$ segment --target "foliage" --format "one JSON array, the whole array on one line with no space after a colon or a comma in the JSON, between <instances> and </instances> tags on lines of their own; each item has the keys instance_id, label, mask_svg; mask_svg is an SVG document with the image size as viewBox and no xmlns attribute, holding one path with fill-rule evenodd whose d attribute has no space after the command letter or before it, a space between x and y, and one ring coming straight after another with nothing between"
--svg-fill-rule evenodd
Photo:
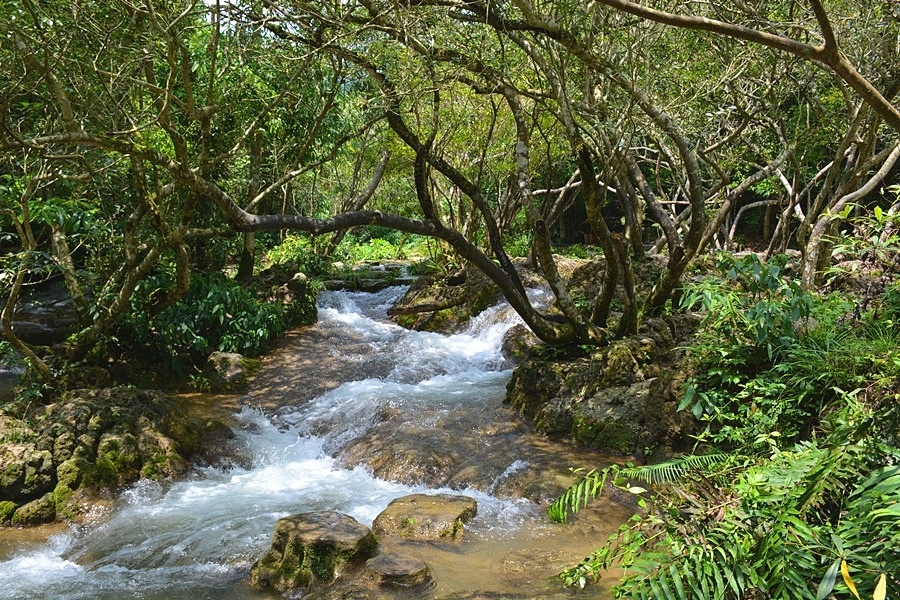
<instances>
[{"instance_id":1,"label":"foliage","mask_svg":"<svg viewBox=\"0 0 900 600\"><path fill-rule=\"evenodd\" d=\"M187 366L181 362L187 360L188 364L199 364L212 352L216 350L256 355L266 350L271 342L284 328L283 310L280 305L257 300L251 292L241 287L237 282L218 274L198 274L193 278L190 290L179 302L153 316L140 309L141 305L151 299L155 290L160 289L162 277L147 280L135 294L133 316L126 321L120 334L120 342L131 340L142 347L143 351L157 358L173 372L180 373Z\"/></svg>"},{"instance_id":2,"label":"foliage","mask_svg":"<svg viewBox=\"0 0 900 600\"><path fill-rule=\"evenodd\" d=\"M685 306L707 309L702 329L689 347L691 374L680 406L708 424L697 445L727 450L724 454L703 454L723 459L697 462L694 456L659 465L621 469L589 472L553 505L551 515L557 519L582 508L601 491L603 478L638 495L642 510L588 558L560 575L567 584L583 586L603 570L617 564L625 573L615 591L619 598L780 598L877 597L900 593L900 518L900 451L897 434L900 421L900 349L894 327L896 285L879 286L875 296L868 287L854 302L844 294L815 295L800 291L786 275L784 257L766 265L753 256L719 261L721 279L702 279L685 291ZM636 470L663 474L647 489L630 486ZM872 249L884 239L882 230L852 252L874 256ZM890 255L896 248L890 243L881 248Z\"/></svg>"},{"instance_id":3,"label":"foliage","mask_svg":"<svg viewBox=\"0 0 900 600\"><path fill-rule=\"evenodd\" d=\"M569 257L583 259L588 259L596 257L598 253L597 247L580 244L571 244L566 246L557 248L558 253L564 256Z\"/></svg>"},{"instance_id":4,"label":"foliage","mask_svg":"<svg viewBox=\"0 0 900 600\"><path fill-rule=\"evenodd\" d=\"M335 258L351 264L367 261L400 260L427 254L423 250L426 243L424 237L405 235L401 232L381 227L370 226L362 229L357 235L347 235L335 252Z\"/></svg>"},{"instance_id":5,"label":"foliage","mask_svg":"<svg viewBox=\"0 0 900 600\"><path fill-rule=\"evenodd\" d=\"M619 486L623 481L636 480L653 485L676 482L691 472L725 461L730 457L722 452L714 454L685 456L672 460L645 466L619 465L614 464L599 471L592 469L581 475L578 481L567 489L565 493L555 500L548 509L548 514L553 521L564 522L570 512L575 513L601 494L607 481ZM580 474L584 469L574 469L573 473Z\"/></svg>"},{"instance_id":6,"label":"foliage","mask_svg":"<svg viewBox=\"0 0 900 600\"><path fill-rule=\"evenodd\" d=\"M842 584L833 576L842 560L867 575L859 580L862 593L871 595L880 574L887 574L888 588L899 591L900 554L895 551L900 538L900 519L896 519L900 496L900 470L896 448L888 451L868 434L875 413L851 395L844 395L845 406L830 415L820 438L795 445L792 449L746 458L694 463L676 483L657 487L653 493L637 487L625 488L639 495L644 512L635 516L590 557L560 575L567 584L583 586L601 570L619 564L625 574L616 589L617 597L642 598L742 598L746 597L793 598L824 598ZM585 503L567 505L575 510Z\"/></svg>"},{"instance_id":7,"label":"foliage","mask_svg":"<svg viewBox=\"0 0 900 600\"><path fill-rule=\"evenodd\" d=\"M270 264L284 264L288 262L293 262L298 271L303 273L311 278L325 277L331 274L332 269L330 263L321 257L314 246L313 241L309 236L303 235L289 234L276 246L267 251L265 257Z\"/></svg>"}]
</instances>

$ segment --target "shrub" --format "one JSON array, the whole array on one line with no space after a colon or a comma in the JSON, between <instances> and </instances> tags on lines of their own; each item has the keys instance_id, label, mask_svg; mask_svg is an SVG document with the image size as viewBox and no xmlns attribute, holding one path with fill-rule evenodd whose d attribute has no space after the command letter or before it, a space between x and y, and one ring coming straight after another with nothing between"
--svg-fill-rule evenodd
<instances>
[{"instance_id":1,"label":"shrub","mask_svg":"<svg viewBox=\"0 0 900 600\"><path fill-rule=\"evenodd\" d=\"M703 281L685 291L686 305L708 310L703 329L689 348L692 372L681 405L709 424L697 445L726 450L712 455L688 456L665 464L630 468L614 467L585 474L550 508L551 517L560 520L601 493L607 480L638 496L642 510L588 558L560 575L568 585L583 585L613 565L625 569L615 593L618 598L774 598L885 597L900 594L900 511L900 448L900 349L892 322L893 289L868 303L868 311L838 295L820 296L805 293L783 276L784 258L766 265L752 258L721 261L722 277ZM631 484L634 478L648 484L646 488Z\"/></svg>"},{"instance_id":2,"label":"shrub","mask_svg":"<svg viewBox=\"0 0 900 600\"><path fill-rule=\"evenodd\" d=\"M140 310L141 300L148 298L160 281L158 277L147 281L136 293L133 315L126 324L129 336L165 363L173 373L184 373L185 363L199 364L214 350L256 355L266 350L274 337L284 329L283 308L279 305L257 300L251 292L243 288L236 282L220 274L197 274L192 277L191 289L179 302L151 317Z\"/></svg>"},{"instance_id":3,"label":"shrub","mask_svg":"<svg viewBox=\"0 0 900 600\"><path fill-rule=\"evenodd\" d=\"M275 265L293 262L298 270L311 279L330 276L332 269L330 262L322 258L317 252L310 237L306 235L290 234L285 237L281 243L269 250L266 254L266 260L270 263Z\"/></svg>"}]
</instances>

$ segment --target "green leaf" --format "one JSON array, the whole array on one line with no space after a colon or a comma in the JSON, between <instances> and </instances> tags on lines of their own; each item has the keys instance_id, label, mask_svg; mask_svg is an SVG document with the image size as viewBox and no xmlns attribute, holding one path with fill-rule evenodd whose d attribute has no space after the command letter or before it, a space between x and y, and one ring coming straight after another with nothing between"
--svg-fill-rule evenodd
<instances>
[{"instance_id":1,"label":"green leaf","mask_svg":"<svg viewBox=\"0 0 900 600\"><path fill-rule=\"evenodd\" d=\"M681 576L676 567L675 564L670 564L669 568L669 572L671 579L679 600L686 600L687 596L686 595Z\"/></svg>"},{"instance_id":2,"label":"green leaf","mask_svg":"<svg viewBox=\"0 0 900 600\"><path fill-rule=\"evenodd\" d=\"M817 589L816 600L824 600L832 591L836 583L838 573L840 569L841 559L836 559L826 572Z\"/></svg>"}]
</instances>

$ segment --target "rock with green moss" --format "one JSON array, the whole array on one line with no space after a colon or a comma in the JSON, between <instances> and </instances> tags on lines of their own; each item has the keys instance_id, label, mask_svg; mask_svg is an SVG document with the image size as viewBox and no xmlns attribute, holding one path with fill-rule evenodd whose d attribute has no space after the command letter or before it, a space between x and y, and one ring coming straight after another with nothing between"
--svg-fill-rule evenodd
<instances>
[{"instance_id":1,"label":"rock with green moss","mask_svg":"<svg viewBox=\"0 0 900 600\"><path fill-rule=\"evenodd\" d=\"M237 391L246 387L254 374L259 370L260 361L253 359L249 359L238 353L216 351L209 356L203 371L204 376L208 384L210 391L217 392Z\"/></svg>"},{"instance_id":2,"label":"rock with green moss","mask_svg":"<svg viewBox=\"0 0 900 600\"><path fill-rule=\"evenodd\" d=\"M605 452L629 455L652 453L659 449L678 449L694 424L690 416L676 411L681 380L679 366L681 354L675 349L679 339L693 331L697 321L689 315L680 315L666 320L656 319L647 321L638 335L614 342L608 347L596 349L587 356L544 356L534 350L518 364L507 387L506 402L532 421L538 430L554 438L569 439L585 447Z\"/></svg>"},{"instance_id":3,"label":"rock with green moss","mask_svg":"<svg viewBox=\"0 0 900 600\"><path fill-rule=\"evenodd\" d=\"M362 525L350 516L330 511L322 511L294 515L280 519L276 525L271 548L251 567L250 584L259 589L273 589L280 592L290 592L304 588L311 589L330 584L344 572L354 566L362 563L373 556L376 546L376 540L370 529Z\"/></svg>"},{"instance_id":4,"label":"rock with green moss","mask_svg":"<svg viewBox=\"0 0 900 600\"><path fill-rule=\"evenodd\" d=\"M462 539L464 524L477 513L477 501L469 496L446 494L427 495L423 494L413 494L393 500L376 518L373 523L373 530L377 536L389 536L411 541L457 541Z\"/></svg>"},{"instance_id":5,"label":"rock with green moss","mask_svg":"<svg viewBox=\"0 0 900 600\"><path fill-rule=\"evenodd\" d=\"M163 392L125 388L112 388L104 390L75 390L63 393L57 402L37 410L26 422L0 415L0 502L7 502L18 508L10 521L17 525L27 525L57 518L75 518L79 510L76 491L86 488L118 488L142 477L159 479L183 475L189 468L188 459L200 450L202 429L187 417L186 408Z\"/></svg>"},{"instance_id":6,"label":"rock with green moss","mask_svg":"<svg viewBox=\"0 0 900 600\"><path fill-rule=\"evenodd\" d=\"M424 277L416 281L400 301L387 312L401 326L419 331L452 332L459 331L475 316L497 303L500 297L500 289L477 269L470 268L447 277Z\"/></svg>"},{"instance_id":7,"label":"rock with green moss","mask_svg":"<svg viewBox=\"0 0 900 600\"><path fill-rule=\"evenodd\" d=\"M0 501L0 525L4 525L8 523L11 519L14 513L18 507L16 503L11 501Z\"/></svg>"},{"instance_id":8,"label":"rock with green moss","mask_svg":"<svg viewBox=\"0 0 900 600\"><path fill-rule=\"evenodd\" d=\"M29 526L42 524L51 522L56 519L56 502L53 493L47 493L41 497L25 504L17 508L11 519L11 524L15 526Z\"/></svg>"},{"instance_id":9,"label":"rock with green moss","mask_svg":"<svg viewBox=\"0 0 900 600\"><path fill-rule=\"evenodd\" d=\"M6 417L0 417L0 501L25 501L34 499L53 487L54 479L54 468L52 452L41 448L40 437L35 427L22 421Z\"/></svg>"}]
</instances>

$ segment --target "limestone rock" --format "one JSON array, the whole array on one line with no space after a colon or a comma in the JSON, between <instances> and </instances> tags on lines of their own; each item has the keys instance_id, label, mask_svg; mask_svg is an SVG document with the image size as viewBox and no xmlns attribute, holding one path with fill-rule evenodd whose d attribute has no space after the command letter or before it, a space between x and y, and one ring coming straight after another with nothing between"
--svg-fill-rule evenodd
<instances>
[{"instance_id":1,"label":"limestone rock","mask_svg":"<svg viewBox=\"0 0 900 600\"><path fill-rule=\"evenodd\" d=\"M524 325L518 324L509 329L503 338L502 349L503 354L506 359L514 363L518 362L526 357L540 342L536 335Z\"/></svg>"},{"instance_id":2,"label":"limestone rock","mask_svg":"<svg viewBox=\"0 0 900 600\"><path fill-rule=\"evenodd\" d=\"M483 274L475 268L469 268L446 278L423 277L415 282L401 300L396 303L388 312L401 326L418 331L429 331L449 333L461 330L472 318L496 303L500 293L500 289Z\"/></svg>"},{"instance_id":3,"label":"limestone rock","mask_svg":"<svg viewBox=\"0 0 900 600\"><path fill-rule=\"evenodd\" d=\"M463 533L463 525L477 513L477 503L475 499L466 496L447 494L428 495L424 494L414 494L395 499L376 518L373 523L373 530L377 536L392 536L414 541L450 541L461 540Z\"/></svg>"},{"instance_id":4,"label":"limestone rock","mask_svg":"<svg viewBox=\"0 0 900 600\"><path fill-rule=\"evenodd\" d=\"M204 375L208 380L211 391L217 392L238 390L246 387L250 378L258 366L258 362L245 358L242 354L216 351L209 356L204 370Z\"/></svg>"},{"instance_id":5,"label":"limestone rock","mask_svg":"<svg viewBox=\"0 0 900 600\"><path fill-rule=\"evenodd\" d=\"M28 526L51 522L55 520L56 516L56 504L55 499L52 493L48 493L38 499L25 504L19 507L12 516L11 523L16 526Z\"/></svg>"},{"instance_id":6,"label":"limestone rock","mask_svg":"<svg viewBox=\"0 0 900 600\"><path fill-rule=\"evenodd\" d=\"M587 448L626 455L633 455L677 445L692 428L689 416L676 412L682 376L679 369L680 352L675 349L696 327L696 319L689 315L676 315L666 320L652 319L646 322L637 336L617 341L586 356L548 359L534 353L518 364L507 387L507 402L526 417L532 420L539 431L555 438L569 439Z\"/></svg>"},{"instance_id":7,"label":"limestone rock","mask_svg":"<svg viewBox=\"0 0 900 600\"><path fill-rule=\"evenodd\" d=\"M283 592L329 584L355 563L370 558L374 553L376 542L371 530L349 516L331 511L323 511L293 515L279 520L276 526L271 547L251 568L250 584L260 589L270 588Z\"/></svg>"},{"instance_id":8,"label":"limestone rock","mask_svg":"<svg viewBox=\"0 0 900 600\"><path fill-rule=\"evenodd\" d=\"M376 584L384 588L390 588L395 587L405 589L424 587L430 587L433 583L429 568L426 563L416 558L394 552L381 554L367 561L365 573L368 578Z\"/></svg>"},{"instance_id":9,"label":"limestone rock","mask_svg":"<svg viewBox=\"0 0 900 600\"><path fill-rule=\"evenodd\" d=\"M84 487L95 489L121 486L143 477L159 479L183 474L188 468L187 458L198 452L201 440L200 427L187 418L186 409L162 392L124 388L112 388L104 390L76 390L63 393L56 403L43 407L27 422L0 415L0 499L4 504L0 521L9 518L11 505L15 510L12 520L16 525L28 525L58 518L75 518L79 509L73 501L79 497L75 492Z\"/></svg>"}]
</instances>

